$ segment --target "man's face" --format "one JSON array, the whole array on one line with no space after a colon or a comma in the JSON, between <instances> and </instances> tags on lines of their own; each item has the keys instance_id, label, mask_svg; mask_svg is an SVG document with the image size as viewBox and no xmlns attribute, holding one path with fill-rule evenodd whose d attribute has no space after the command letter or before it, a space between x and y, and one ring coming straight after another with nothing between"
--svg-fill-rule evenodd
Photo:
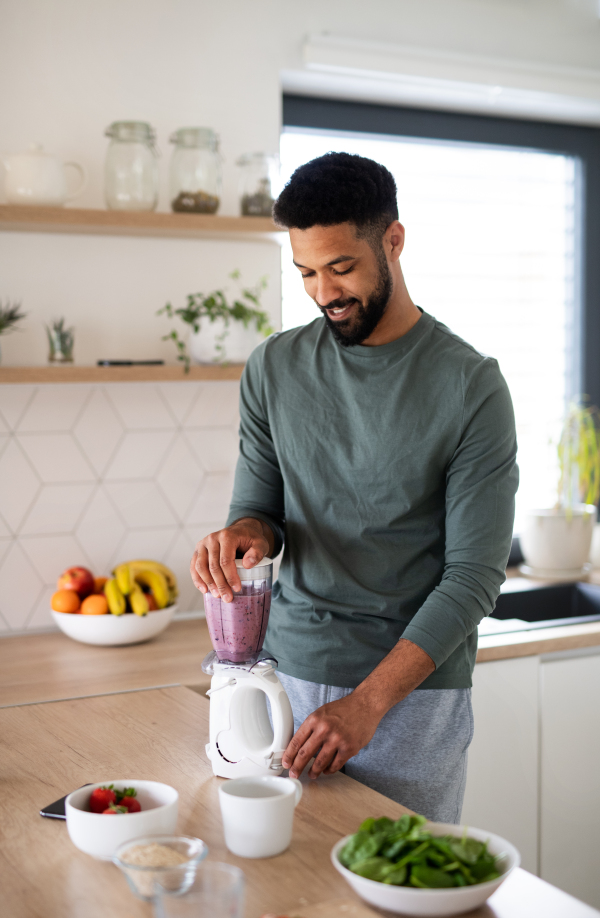
<instances>
[{"instance_id":1,"label":"man's face","mask_svg":"<svg viewBox=\"0 0 600 918\"><path fill-rule=\"evenodd\" d=\"M377 255L366 240L357 238L355 225L345 223L327 227L315 226L305 230L289 229L294 262L303 276L305 290L321 310L332 333L343 346L359 345L371 335L384 313L393 289L392 277L383 249Z\"/></svg>"}]
</instances>

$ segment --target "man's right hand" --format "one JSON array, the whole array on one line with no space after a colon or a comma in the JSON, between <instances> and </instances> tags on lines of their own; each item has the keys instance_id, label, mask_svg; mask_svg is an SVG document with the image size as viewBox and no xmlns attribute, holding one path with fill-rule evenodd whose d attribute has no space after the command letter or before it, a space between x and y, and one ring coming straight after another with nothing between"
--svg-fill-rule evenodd
<instances>
[{"instance_id":1,"label":"man's right hand","mask_svg":"<svg viewBox=\"0 0 600 918\"><path fill-rule=\"evenodd\" d=\"M272 553L274 546L274 536L269 526L262 521L254 518L244 518L219 531L211 533L197 543L190 565L191 577L197 589L204 593L210 591L215 598L221 598L226 602L233 602L233 592L241 592L241 583L235 563L237 551L244 552L243 564L246 569L255 566L266 556Z\"/></svg>"}]
</instances>

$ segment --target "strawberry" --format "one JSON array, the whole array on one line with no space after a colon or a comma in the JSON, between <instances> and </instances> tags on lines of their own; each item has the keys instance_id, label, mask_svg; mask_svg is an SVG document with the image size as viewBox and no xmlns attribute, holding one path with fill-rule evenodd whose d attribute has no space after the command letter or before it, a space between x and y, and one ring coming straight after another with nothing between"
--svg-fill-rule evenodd
<instances>
[{"instance_id":1,"label":"strawberry","mask_svg":"<svg viewBox=\"0 0 600 918\"><path fill-rule=\"evenodd\" d=\"M112 803L111 806L104 810L102 814L126 814L129 812L127 807L121 806L116 806Z\"/></svg>"},{"instance_id":2,"label":"strawberry","mask_svg":"<svg viewBox=\"0 0 600 918\"><path fill-rule=\"evenodd\" d=\"M127 807L129 812L138 812L142 810L138 800L136 800L137 794L135 788L131 787L121 791L117 790L117 803L118 805Z\"/></svg>"},{"instance_id":3,"label":"strawberry","mask_svg":"<svg viewBox=\"0 0 600 918\"><path fill-rule=\"evenodd\" d=\"M91 794L89 803L91 812L98 813L104 813L107 807L116 802L116 795L113 789L113 785L109 785L94 789Z\"/></svg>"}]
</instances>

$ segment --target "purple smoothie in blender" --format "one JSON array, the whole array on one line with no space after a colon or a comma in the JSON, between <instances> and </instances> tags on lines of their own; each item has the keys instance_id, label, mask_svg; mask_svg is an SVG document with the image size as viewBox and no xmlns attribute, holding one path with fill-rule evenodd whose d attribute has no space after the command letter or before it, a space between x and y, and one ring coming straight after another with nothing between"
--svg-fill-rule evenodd
<instances>
[{"instance_id":1,"label":"purple smoothie in blender","mask_svg":"<svg viewBox=\"0 0 600 918\"><path fill-rule=\"evenodd\" d=\"M211 593L205 593L204 598L205 613L211 640L219 661L228 661L234 663L243 663L256 659L263 647L270 611L272 587L272 560L264 557L258 566L248 569L244 568L241 559L235 559L242 586L241 593L233 593L233 601L229 604L218 598L214 598Z\"/></svg>"}]
</instances>

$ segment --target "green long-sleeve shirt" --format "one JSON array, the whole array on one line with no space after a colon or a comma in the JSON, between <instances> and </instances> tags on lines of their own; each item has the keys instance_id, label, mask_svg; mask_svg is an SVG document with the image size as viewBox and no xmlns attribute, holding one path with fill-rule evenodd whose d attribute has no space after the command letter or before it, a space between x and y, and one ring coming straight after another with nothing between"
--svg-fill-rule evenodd
<instances>
[{"instance_id":1,"label":"green long-sleeve shirt","mask_svg":"<svg viewBox=\"0 0 600 918\"><path fill-rule=\"evenodd\" d=\"M240 450L228 522L250 515L266 521L275 533L275 553L285 544L278 580L275 584L265 649L277 658L281 671L303 680L354 688L371 672L402 636L422 647L437 667L420 688L469 688L476 654L478 622L492 611L502 583L511 541L517 483L516 438L511 398L496 361L481 354L425 312L405 336L383 346L342 348L334 339L321 318L304 327L271 336L250 357L241 382Z\"/></svg>"}]
</instances>

